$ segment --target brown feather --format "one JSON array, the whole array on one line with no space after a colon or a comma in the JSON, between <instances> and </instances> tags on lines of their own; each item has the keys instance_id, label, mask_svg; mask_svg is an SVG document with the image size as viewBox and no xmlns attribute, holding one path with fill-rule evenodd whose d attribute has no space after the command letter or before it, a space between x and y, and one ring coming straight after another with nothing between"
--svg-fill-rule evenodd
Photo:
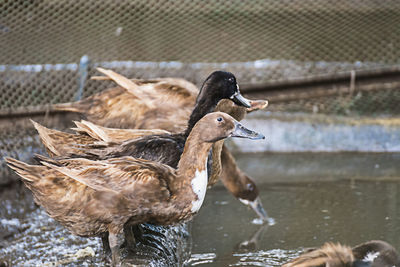
<instances>
[{"instance_id":1,"label":"brown feather","mask_svg":"<svg viewBox=\"0 0 400 267\"><path fill-rule=\"evenodd\" d=\"M156 129L150 129L152 130L144 129L123 129L103 127L95 124L88 121L83 120L80 122L74 121L77 127L72 129L79 133L88 135L97 140L106 142L119 143L130 139L134 139L149 135L155 135L170 134L170 132L164 130Z\"/></svg>"},{"instance_id":2,"label":"brown feather","mask_svg":"<svg viewBox=\"0 0 400 267\"><path fill-rule=\"evenodd\" d=\"M327 242L322 247L303 254L287 263L282 266L285 267L323 267L327 266L332 267L351 267L354 260L354 256L350 247L331 243Z\"/></svg>"}]
</instances>

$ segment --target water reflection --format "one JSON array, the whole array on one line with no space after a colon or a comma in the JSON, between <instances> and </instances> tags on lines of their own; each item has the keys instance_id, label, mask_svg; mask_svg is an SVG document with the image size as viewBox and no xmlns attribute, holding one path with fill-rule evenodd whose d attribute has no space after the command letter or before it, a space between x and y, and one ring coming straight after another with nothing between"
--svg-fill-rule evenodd
<instances>
[{"instance_id":1,"label":"water reflection","mask_svg":"<svg viewBox=\"0 0 400 267\"><path fill-rule=\"evenodd\" d=\"M259 229L258 228L255 232L248 240L245 240L239 243L236 247L237 250L248 251L253 251L258 249L260 240L262 240L263 236L265 232L269 227L269 225L268 224L264 224L266 225L262 225Z\"/></svg>"},{"instance_id":2,"label":"water reflection","mask_svg":"<svg viewBox=\"0 0 400 267\"><path fill-rule=\"evenodd\" d=\"M244 170L255 177L261 189L264 206L270 215L276 219L276 225L264 228L251 224L252 216L251 212L241 205L232 197L223 193L224 189L219 187L209 191L203 208L193 224L192 236L194 245L192 253L215 253L215 259L202 265L207 266L278 266L299 254L304 248L320 246L327 241L335 241L352 246L373 239L382 239L399 248L400 244L400 182L400 172L399 155L377 154L348 154L302 154L280 155L273 154L259 155L258 168L251 164L242 164L248 162L246 155L239 155L239 163ZM367 174L365 169L373 167L377 161L390 168ZM309 168L309 176L305 176L307 167L303 165L297 177L295 171L300 162L305 164L312 159L313 166ZM351 170L351 164L356 161L357 165L352 165L355 169ZM317 168L320 161L323 168ZM357 179L354 179L353 174L357 174ZM334 175L329 176L330 169Z\"/></svg>"}]
</instances>

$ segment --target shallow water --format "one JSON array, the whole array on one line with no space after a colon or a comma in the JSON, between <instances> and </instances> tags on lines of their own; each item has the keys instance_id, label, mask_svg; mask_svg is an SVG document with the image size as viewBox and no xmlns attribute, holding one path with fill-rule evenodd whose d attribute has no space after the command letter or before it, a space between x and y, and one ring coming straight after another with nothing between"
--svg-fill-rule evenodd
<instances>
[{"instance_id":1,"label":"shallow water","mask_svg":"<svg viewBox=\"0 0 400 267\"><path fill-rule=\"evenodd\" d=\"M176 238L182 242L177 247L184 251L191 251L191 257L185 261L187 266L278 266L299 254L303 248L322 245L326 241L336 241L352 245L373 239L382 239L400 249L400 154L364 154L350 153L312 154L308 153L286 154L241 154L236 156L242 169L254 177L260 189L264 207L277 223L271 226L262 226L252 223L255 214L230 195L220 184L208 191L204 205L191 224L191 239L185 240L185 234ZM72 236L62 227L47 217L44 211L33 204L31 194L18 185L0 190L0 261L5 260L15 265L43 265L94 266L102 263L100 240L96 238L81 238ZM185 257L186 253L177 253L176 265L180 266ZM165 265L165 261L158 261L160 266Z\"/></svg>"},{"instance_id":2,"label":"shallow water","mask_svg":"<svg viewBox=\"0 0 400 267\"><path fill-rule=\"evenodd\" d=\"M357 153L331 154L305 154L244 154L236 156L240 167L256 179L260 188L264 207L277 223L272 226L261 226L250 223L255 215L248 209L226 193L224 188L219 187L209 191L199 216L193 221L192 232L193 245L190 266L278 266L299 254L303 248L319 246L328 241L341 242L352 246L372 239L382 239L400 249L400 154L361 154Z\"/></svg>"}]
</instances>

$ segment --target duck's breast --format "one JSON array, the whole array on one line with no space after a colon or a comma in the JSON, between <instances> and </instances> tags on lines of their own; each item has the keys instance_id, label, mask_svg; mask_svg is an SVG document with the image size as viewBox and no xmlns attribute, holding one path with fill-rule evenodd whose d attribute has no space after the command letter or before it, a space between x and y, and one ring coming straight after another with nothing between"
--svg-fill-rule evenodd
<instances>
[{"instance_id":1,"label":"duck's breast","mask_svg":"<svg viewBox=\"0 0 400 267\"><path fill-rule=\"evenodd\" d=\"M191 182L192 189L196 196L198 196L196 200L192 201L192 206L191 211L194 213L198 212L198 211L202 205L203 202L205 197L208 181L207 166L207 161L206 161L204 169L200 171L196 169L195 176Z\"/></svg>"}]
</instances>

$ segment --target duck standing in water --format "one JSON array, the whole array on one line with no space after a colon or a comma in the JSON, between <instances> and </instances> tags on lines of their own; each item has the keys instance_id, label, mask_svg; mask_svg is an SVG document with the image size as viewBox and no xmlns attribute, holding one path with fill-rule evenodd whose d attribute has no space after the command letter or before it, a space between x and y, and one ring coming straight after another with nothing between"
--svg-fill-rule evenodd
<instances>
[{"instance_id":1,"label":"duck standing in water","mask_svg":"<svg viewBox=\"0 0 400 267\"><path fill-rule=\"evenodd\" d=\"M249 101L241 95L235 78L232 73L221 71L216 71L209 76L204 83L197 97L194 109L191 114L185 130L181 133L148 135L123 142L102 145L97 142L93 145L86 145L90 138L86 135L82 135L81 142L79 142L80 137L75 135L47 129L37 124L34 125L38 131L42 141L51 156L83 157L91 159L107 159L116 157L127 156L157 161L176 168L182 152L187 136L197 121L207 114L217 109L228 112L240 121L246 115L246 108L255 109L266 106L268 102L264 101ZM223 140L213 145L212 155L209 159L210 166L209 171L209 186L214 185L221 175L224 184L232 194L254 210L264 222L269 219L263 207L254 181L238 169L234 160L227 149L223 149ZM132 130L128 131L125 136L132 136ZM96 132L89 132L89 136L95 136ZM222 167L221 158L225 159ZM164 114L158 109L158 113ZM124 82L129 83L129 80Z\"/></svg>"},{"instance_id":2,"label":"duck standing in water","mask_svg":"<svg viewBox=\"0 0 400 267\"><path fill-rule=\"evenodd\" d=\"M109 233L108 239L112 254L113 265L120 264L118 234L127 226L148 223L160 225L168 225L187 221L200 209L205 196L207 185L207 159L213 143L228 137L237 137L262 140L265 137L244 127L226 113L216 112L207 115L197 122L187 138L184 149L176 169L161 163L127 156L97 161L80 158L59 160L47 159L41 156L41 165L30 165L11 158L6 158L8 166L14 170L33 193L36 202L45 208L50 217L61 223L73 233L80 236L97 236Z\"/></svg>"},{"instance_id":3,"label":"duck standing in water","mask_svg":"<svg viewBox=\"0 0 400 267\"><path fill-rule=\"evenodd\" d=\"M283 267L387 267L400 266L400 257L394 247L384 241L378 240L374 240L363 243L352 248L343 245L330 243L326 243L320 248L309 251L283 265Z\"/></svg>"}]
</instances>

